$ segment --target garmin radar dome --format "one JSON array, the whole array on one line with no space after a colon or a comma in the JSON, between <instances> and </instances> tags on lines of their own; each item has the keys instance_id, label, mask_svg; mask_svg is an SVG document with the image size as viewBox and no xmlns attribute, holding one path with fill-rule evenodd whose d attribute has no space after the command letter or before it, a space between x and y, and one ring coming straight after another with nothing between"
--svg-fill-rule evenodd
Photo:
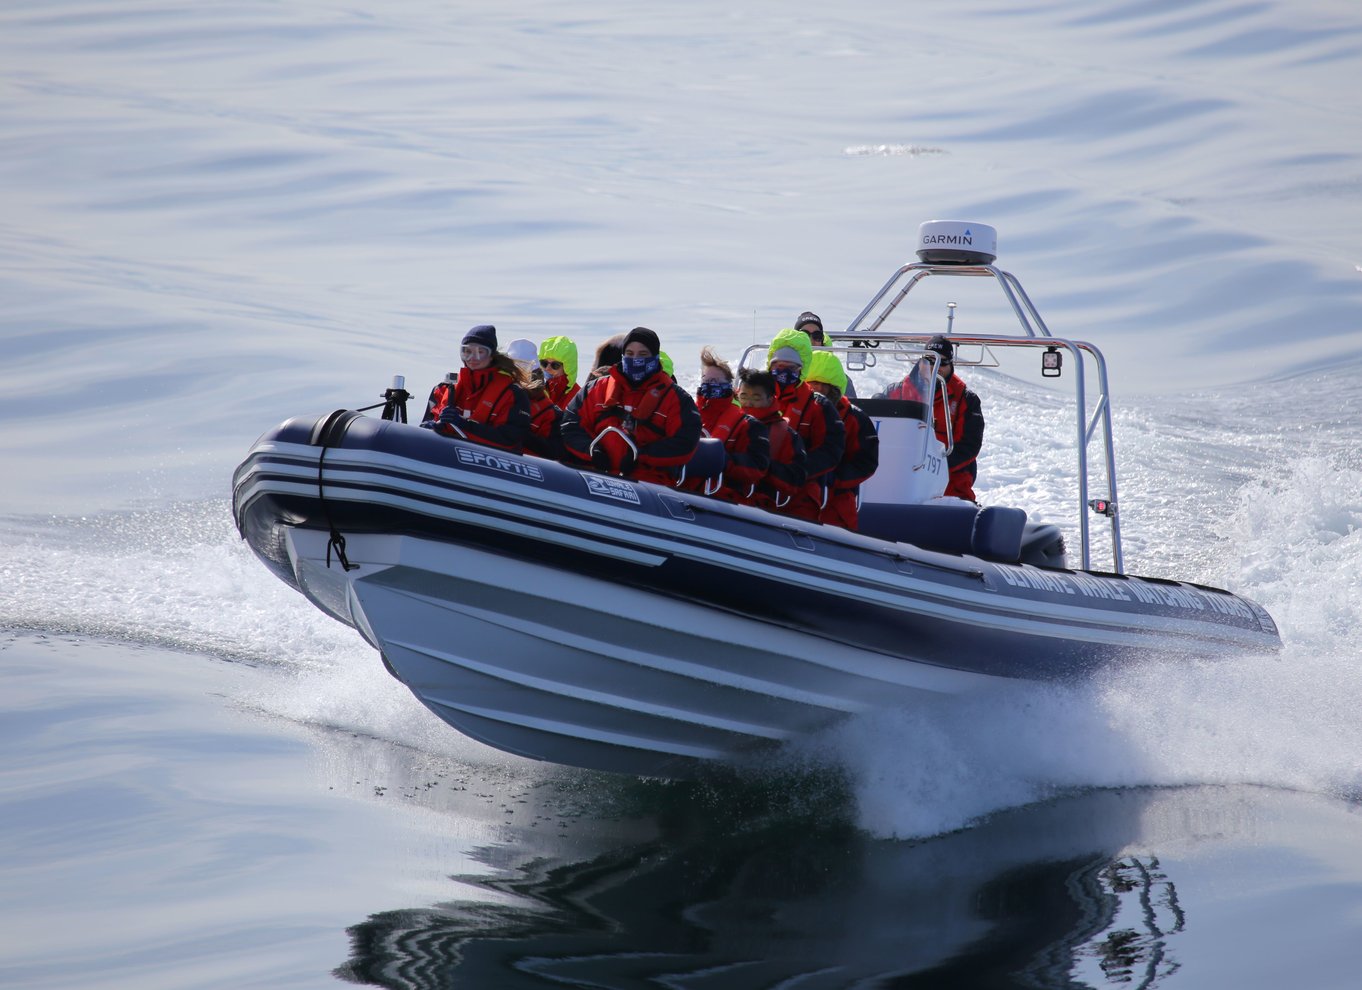
<instances>
[{"instance_id":1,"label":"garmin radar dome","mask_svg":"<svg viewBox=\"0 0 1362 990\"><path fill-rule=\"evenodd\" d=\"M972 265L987 265L992 263L997 255L997 233L995 228L986 224L959 221L931 220L921 224L919 228L917 254L921 262L933 264Z\"/></svg>"}]
</instances>

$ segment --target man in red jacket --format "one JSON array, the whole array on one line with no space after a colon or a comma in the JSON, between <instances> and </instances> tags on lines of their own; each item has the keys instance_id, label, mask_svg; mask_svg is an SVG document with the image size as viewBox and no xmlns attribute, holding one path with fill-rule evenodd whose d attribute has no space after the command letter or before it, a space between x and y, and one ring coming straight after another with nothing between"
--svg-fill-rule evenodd
<instances>
[{"instance_id":1,"label":"man in red jacket","mask_svg":"<svg viewBox=\"0 0 1362 990\"><path fill-rule=\"evenodd\" d=\"M608 372L591 381L566 408L560 428L569 463L580 467L593 466L600 472L670 486L674 483L675 469L691 458L700 440L701 420L693 400L661 367L659 338L650 328L636 327L625 336L620 360Z\"/></svg>"},{"instance_id":2,"label":"man in red jacket","mask_svg":"<svg viewBox=\"0 0 1362 990\"><path fill-rule=\"evenodd\" d=\"M953 439L953 448L947 458L949 477L945 495L975 502L974 483L977 477L977 458L982 445L985 423L979 398L954 372L954 347L945 336L933 336L924 349L938 354L937 378L945 383L946 401L942 402L938 391L934 405L934 425L936 435L943 445L950 445ZM924 357L901 381L888 389L883 397L893 399L927 401L925 377L929 374L929 363Z\"/></svg>"}]
</instances>

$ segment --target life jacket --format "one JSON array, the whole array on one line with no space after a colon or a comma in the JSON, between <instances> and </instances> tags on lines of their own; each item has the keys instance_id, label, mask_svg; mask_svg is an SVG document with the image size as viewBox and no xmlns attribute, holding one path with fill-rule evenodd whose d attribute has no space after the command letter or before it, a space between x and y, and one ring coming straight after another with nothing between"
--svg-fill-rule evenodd
<instances>
[{"instance_id":1,"label":"life jacket","mask_svg":"<svg viewBox=\"0 0 1362 990\"><path fill-rule=\"evenodd\" d=\"M581 386L574 382L570 381L566 375L561 375L546 379L545 388L550 399L561 409L565 409L571 401L581 390Z\"/></svg>"},{"instance_id":2,"label":"life jacket","mask_svg":"<svg viewBox=\"0 0 1362 990\"><path fill-rule=\"evenodd\" d=\"M560 417L559 408L547 394L541 392L537 398L534 394L529 395L530 404L531 432L538 437L547 439L551 436Z\"/></svg>"},{"instance_id":3,"label":"life jacket","mask_svg":"<svg viewBox=\"0 0 1362 990\"><path fill-rule=\"evenodd\" d=\"M819 518L820 522L856 531L858 527L858 506L860 485L873 475L878 466L879 440L872 420L844 396L840 396L836 408L846 430L846 445L842 461L835 473L835 479Z\"/></svg>"},{"instance_id":4,"label":"life jacket","mask_svg":"<svg viewBox=\"0 0 1362 990\"><path fill-rule=\"evenodd\" d=\"M801 441L782 414L779 407L774 403L764 409L746 408L742 411L768 429L770 462L766 473L760 481L739 492L739 501L770 510L781 510L791 500L802 493L806 481L803 465L805 455Z\"/></svg>"},{"instance_id":5,"label":"life jacket","mask_svg":"<svg viewBox=\"0 0 1362 990\"><path fill-rule=\"evenodd\" d=\"M785 420L807 442L814 427L811 412L816 411L816 401L813 397L815 393L807 384L801 383L784 395L777 394L776 401Z\"/></svg>"},{"instance_id":6,"label":"life jacket","mask_svg":"<svg viewBox=\"0 0 1362 990\"><path fill-rule=\"evenodd\" d=\"M711 495L722 500L732 502L740 501L765 474L767 465L765 454L759 469L749 451L751 443L750 431L753 421L742 408L734 404L731 397L711 398L701 396L697 401L704 434L723 443L727 458L723 473L723 484ZM713 479L688 478L682 488L688 491L703 492Z\"/></svg>"},{"instance_id":7,"label":"life jacket","mask_svg":"<svg viewBox=\"0 0 1362 990\"><path fill-rule=\"evenodd\" d=\"M943 444L956 442L963 438L965 425L964 404L965 383L953 373L946 381L947 399L945 405L939 401L934 402L934 426L937 437ZM888 398L897 400L927 401L911 373L900 382L889 388L884 395Z\"/></svg>"},{"instance_id":8,"label":"life jacket","mask_svg":"<svg viewBox=\"0 0 1362 990\"><path fill-rule=\"evenodd\" d=\"M844 429L831 404L802 381L797 387L777 387L776 402L780 405L784 418L804 445L808 476L802 492L792 498L782 511L798 518L817 521L827 497L825 489L832 481L831 477L844 453Z\"/></svg>"},{"instance_id":9,"label":"life jacket","mask_svg":"<svg viewBox=\"0 0 1362 990\"><path fill-rule=\"evenodd\" d=\"M436 384L431 391L422 422L430 422L438 420L440 414L448 404L452 393L451 384L447 381Z\"/></svg>"},{"instance_id":10,"label":"life jacket","mask_svg":"<svg viewBox=\"0 0 1362 990\"><path fill-rule=\"evenodd\" d=\"M734 429L742 422L745 412L728 397L713 399L701 397L697 402L705 435L726 442Z\"/></svg>"},{"instance_id":11,"label":"life jacket","mask_svg":"<svg viewBox=\"0 0 1362 990\"><path fill-rule=\"evenodd\" d=\"M599 410L596 422L598 431L609 426L617 426L636 436L638 441L644 443L665 435L665 425L657 420L660 406L672 390L673 380L664 372L658 372L636 389L621 375L613 373L603 377L606 384L593 388L591 397ZM646 388L641 398L634 402L634 395ZM638 428L643 428L645 436L637 436Z\"/></svg>"},{"instance_id":12,"label":"life jacket","mask_svg":"<svg viewBox=\"0 0 1362 990\"><path fill-rule=\"evenodd\" d=\"M690 397L680 390L665 372L659 371L635 388L616 367L609 372L592 381L567 411L562 430L563 440L569 454L579 461L590 461L590 444L608 428L615 427L630 435L639 452L637 462L628 476L634 479L668 485L674 482L674 471L692 457L700 437L700 418ZM624 443L619 437L605 437L606 450ZM619 451L611 455L612 463L618 463Z\"/></svg>"},{"instance_id":13,"label":"life jacket","mask_svg":"<svg viewBox=\"0 0 1362 990\"><path fill-rule=\"evenodd\" d=\"M968 389L962 379L953 374L946 381L946 402L935 401L933 405L934 431L941 444L958 444L965 438L967 422L966 395ZM951 464L945 495L975 501L973 486L977 473L977 457L970 457ZM887 398L925 401L920 389L911 372L903 380L885 392Z\"/></svg>"},{"instance_id":14,"label":"life jacket","mask_svg":"<svg viewBox=\"0 0 1362 990\"><path fill-rule=\"evenodd\" d=\"M559 427L563 412L542 390L537 397L533 394L528 395L530 407L530 427L524 443L524 452L552 460L559 460L563 453Z\"/></svg>"},{"instance_id":15,"label":"life jacket","mask_svg":"<svg viewBox=\"0 0 1362 990\"><path fill-rule=\"evenodd\" d=\"M453 403L464 418L474 422L500 426L509 414L511 403L509 393L514 384L513 377L494 367L472 371L466 368L459 375L454 389Z\"/></svg>"},{"instance_id":16,"label":"life jacket","mask_svg":"<svg viewBox=\"0 0 1362 990\"><path fill-rule=\"evenodd\" d=\"M511 375L493 366L475 371L465 368L452 388L436 389L432 394L432 408L438 407L440 412L434 414L436 432L446 436L461 436L469 441L519 454L529 432L529 398ZM441 414L452 410L457 412L463 421L463 425L438 423Z\"/></svg>"}]
</instances>

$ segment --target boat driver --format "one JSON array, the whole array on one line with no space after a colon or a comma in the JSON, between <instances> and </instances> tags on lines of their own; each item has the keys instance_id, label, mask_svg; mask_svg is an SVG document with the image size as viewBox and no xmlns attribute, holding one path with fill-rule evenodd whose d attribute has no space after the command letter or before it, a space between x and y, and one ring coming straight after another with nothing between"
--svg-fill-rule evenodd
<instances>
[{"instance_id":1,"label":"boat driver","mask_svg":"<svg viewBox=\"0 0 1362 990\"><path fill-rule=\"evenodd\" d=\"M954 348L948 338L939 335L931 338L924 349L938 356L937 378L945 383L946 402L937 401L934 405L935 434L944 446L953 438L953 448L947 459L949 478L944 495L976 503L973 486L977 476L977 458L982 445L985 423L978 395L954 372ZM927 401L925 380L930 373L930 358L924 357L918 361L902 381L890 387L881 397L900 400Z\"/></svg>"}]
</instances>

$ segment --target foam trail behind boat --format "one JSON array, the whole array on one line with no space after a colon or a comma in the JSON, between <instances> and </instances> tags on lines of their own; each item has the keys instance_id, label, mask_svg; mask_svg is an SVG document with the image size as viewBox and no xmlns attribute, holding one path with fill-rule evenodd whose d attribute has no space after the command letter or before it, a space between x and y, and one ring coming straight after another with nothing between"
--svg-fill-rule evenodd
<instances>
[{"instance_id":1,"label":"foam trail behind boat","mask_svg":"<svg viewBox=\"0 0 1362 990\"><path fill-rule=\"evenodd\" d=\"M825 751L830 746L854 777L861 825L877 836L928 836L964 826L982 815L1075 788L1247 784L1330 794L1356 800L1362 793L1362 723L1356 718L1356 699L1362 696L1362 633L1354 621L1362 607L1362 471L1355 455L1307 451L1245 487L1218 521L1224 543L1220 578L1262 602L1280 620L1286 647L1280 656L1197 662L1179 658L1111 671L1083 687L1026 684L1004 693L942 700L917 710L876 713L845 724L811 744Z\"/></svg>"}]
</instances>

